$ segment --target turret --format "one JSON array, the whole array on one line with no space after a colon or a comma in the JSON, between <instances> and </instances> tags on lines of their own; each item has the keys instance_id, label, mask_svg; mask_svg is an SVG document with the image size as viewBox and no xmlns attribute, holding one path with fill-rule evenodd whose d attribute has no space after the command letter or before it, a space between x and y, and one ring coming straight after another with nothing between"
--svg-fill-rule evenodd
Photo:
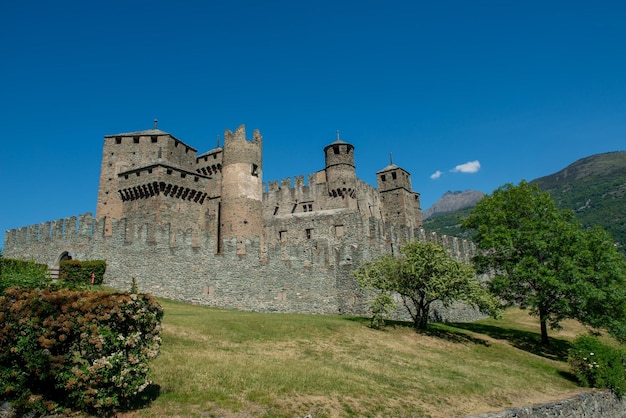
<instances>
[{"instance_id":1,"label":"turret","mask_svg":"<svg viewBox=\"0 0 626 418\"><path fill-rule=\"evenodd\" d=\"M258 130L254 130L252 142L245 139L245 126L241 125L234 133L229 130L225 130L222 163L222 182L221 201L219 213L219 240L236 238L239 244L243 244L245 239L257 237L262 241L263 235L262 206L262 137Z\"/></svg>"},{"instance_id":2,"label":"turret","mask_svg":"<svg viewBox=\"0 0 626 418\"><path fill-rule=\"evenodd\" d=\"M346 198L347 197L354 199L356 191L356 174L354 160L354 146L341 140L337 133L337 139L332 143L324 148L326 178L329 196Z\"/></svg>"},{"instance_id":3,"label":"turret","mask_svg":"<svg viewBox=\"0 0 626 418\"><path fill-rule=\"evenodd\" d=\"M378 190L380 194L382 215L385 222L393 225L413 227L421 227L422 223L421 210L419 197L419 193L413 191L411 187L411 181L410 174L405 170L390 161L389 165L376 173Z\"/></svg>"}]
</instances>

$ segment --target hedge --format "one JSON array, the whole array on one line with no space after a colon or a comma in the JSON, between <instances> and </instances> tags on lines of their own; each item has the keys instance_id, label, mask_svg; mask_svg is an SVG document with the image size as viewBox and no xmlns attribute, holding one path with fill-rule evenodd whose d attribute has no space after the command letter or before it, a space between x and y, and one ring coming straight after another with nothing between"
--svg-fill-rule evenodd
<instances>
[{"instance_id":1,"label":"hedge","mask_svg":"<svg viewBox=\"0 0 626 418\"><path fill-rule=\"evenodd\" d=\"M0 298L0 395L20 413L31 411L42 413L67 413L71 410L80 410L98 415L109 414L116 409L128 407L150 383L148 361L158 355L161 341L160 336L162 308L150 295L45 289L41 290L28 290L15 287L7 290Z\"/></svg>"},{"instance_id":2,"label":"hedge","mask_svg":"<svg viewBox=\"0 0 626 418\"><path fill-rule=\"evenodd\" d=\"M48 265L35 263L34 261L28 261L6 258L0 258L0 294L8 288L15 286L28 287L28 288L45 287L51 282L48 276Z\"/></svg>"},{"instance_id":3,"label":"hedge","mask_svg":"<svg viewBox=\"0 0 626 418\"><path fill-rule=\"evenodd\" d=\"M81 261L75 260L66 260L60 262L60 279L71 284L78 285L88 284L102 284L106 267L106 261L102 260ZM92 273L94 276L94 282L92 283Z\"/></svg>"}]
</instances>

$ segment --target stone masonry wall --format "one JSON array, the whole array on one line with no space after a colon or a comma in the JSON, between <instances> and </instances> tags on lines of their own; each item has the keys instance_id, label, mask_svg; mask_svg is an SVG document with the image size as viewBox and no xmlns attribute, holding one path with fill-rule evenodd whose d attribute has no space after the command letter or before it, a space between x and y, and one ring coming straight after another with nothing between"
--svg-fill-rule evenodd
<instances>
[{"instance_id":1,"label":"stone masonry wall","mask_svg":"<svg viewBox=\"0 0 626 418\"><path fill-rule=\"evenodd\" d=\"M549 418L558 417L581 418L622 418L626 416L626 400L617 398L610 390L602 391L582 393L577 396L554 402L508 409L506 410L468 417L466 418Z\"/></svg>"},{"instance_id":2,"label":"stone masonry wall","mask_svg":"<svg viewBox=\"0 0 626 418\"><path fill-rule=\"evenodd\" d=\"M341 242L328 238L330 231L317 238L284 241L274 240L262 249L257 239L245 239L245 252L240 251L240 243L234 239L224 240L222 254L215 254L215 236L199 229L177 230L170 225L132 224L124 220L96 220L89 214L7 231L5 238L5 254L7 258L30 259L53 266L58 264L61 256L67 251L76 260L103 259L107 261L105 284L121 290L130 289L132 279L136 278L140 291L171 299L232 309L269 312L292 312L334 314L366 314L363 296L350 273L357 266L395 248L382 238L380 222L372 218L364 221L357 213L346 212L340 215L330 213L325 227L332 228L336 219L341 219L348 231L368 231L368 235L347 233ZM473 247L459 240L425 233L421 230L414 234L416 238L447 243L453 254L462 259L469 259ZM294 227L310 220L305 216L294 219ZM439 319L455 319L441 311ZM392 235L404 236L405 232L391 230ZM111 228L110 234L104 233L107 225ZM260 257L261 251L266 251L265 257ZM468 316L463 313L462 318L473 319ZM321 225L323 218L317 215Z\"/></svg>"}]
</instances>

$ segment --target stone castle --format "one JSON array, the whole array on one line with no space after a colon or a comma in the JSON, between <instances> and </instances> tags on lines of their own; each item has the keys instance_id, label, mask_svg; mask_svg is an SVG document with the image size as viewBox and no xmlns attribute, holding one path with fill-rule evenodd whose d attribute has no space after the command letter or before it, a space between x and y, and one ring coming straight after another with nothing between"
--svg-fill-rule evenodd
<instances>
[{"instance_id":1,"label":"stone castle","mask_svg":"<svg viewBox=\"0 0 626 418\"><path fill-rule=\"evenodd\" d=\"M96 215L87 214L7 231L4 245L5 257L36 260L55 268L62 259L107 260L105 284L127 291L134 277L141 291L173 299L228 308L259 311L362 314L365 308L362 294L350 272L364 262L395 251L407 240L434 240L446 246L454 257L468 262L475 250L470 242L423 231L419 194L412 190L410 173L392 163L376 173L377 189L356 177L354 146L338 138L324 148L325 164L324 169L308 175L306 185L303 176L263 184L262 135L255 129L251 140L247 139L244 125L233 132L225 131L223 145L201 154L194 148L170 134L157 129L155 120L155 129L105 136Z\"/></svg>"}]
</instances>

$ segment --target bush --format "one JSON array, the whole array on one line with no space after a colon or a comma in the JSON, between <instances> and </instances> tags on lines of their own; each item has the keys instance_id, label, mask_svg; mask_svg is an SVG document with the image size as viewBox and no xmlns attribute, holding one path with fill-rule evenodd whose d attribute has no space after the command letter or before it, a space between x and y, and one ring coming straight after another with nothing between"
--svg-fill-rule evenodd
<instances>
[{"instance_id":1,"label":"bush","mask_svg":"<svg viewBox=\"0 0 626 418\"><path fill-rule=\"evenodd\" d=\"M624 367L626 357L623 351L609 346L602 343L596 338L586 335L581 335L574 341L573 346L569 351L568 361L574 373L582 386L597 388L610 388L620 399L626 390L626 379Z\"/></svg>"},{"instance_id":2,"label":"bush","mask_svg":"<svg viewBox=\"0 0 626 418\"><path fill-rule=\"evenodd\" d=\"M42 288L48 286L51 281L48 276L48 265L35 263L34 261L26 261L14 259L0 258L0 294L10 287L17 286L29 288Z\"/></svg>"},{"instance_id":3,"label":"bush","mask_svg":"<svg viewBox=\"0 0 626 418\"><path fill-rule=\"evenodd\" d=\"M160 344L160 326L163 310L150 296L100 292L72 291L65 289L29 290L11 287L0 299L0 393L4 399L10 401L19 413L26 411L55 412L72 409L98 414L106 414L117 408L126 408L149 384L147 362L158 355Z\"/></svg>"},{"instance_id":4,"label":"bush","mask_svg":"<svg viewBox=\"0 0 626 418\"><path fill-rule=\"evenodd\" d=\"M89 284L94 284L98 285L102 284L106 267L106 261L102 260L83 261L73 260L65 260L60 263L60 279L64 281L69 287ZM94 282L92 283L92 273L94 276Z\"/></svg>"}]
</instances>

